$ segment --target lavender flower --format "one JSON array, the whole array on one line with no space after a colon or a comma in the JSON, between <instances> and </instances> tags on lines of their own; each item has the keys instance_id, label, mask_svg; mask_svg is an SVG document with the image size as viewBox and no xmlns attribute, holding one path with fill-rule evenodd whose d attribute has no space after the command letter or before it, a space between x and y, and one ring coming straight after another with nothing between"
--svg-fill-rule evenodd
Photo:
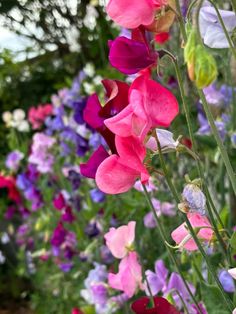
<instances>
[{"instance_id":1,"label":"lavender flower","mask_svg":"<svg viewBox=\"0 0 236 314\"><path fill-rule=\"evenodd\" d=\"M235 292L235 288L234 281L230 274L229 274L227 270L223 269L219 272L218 276L219 278L219 280L221 283L223 287L226 292L233 293Z\"/></svg>"},{"instance_id":2,"label":"lavender flower","mask_svg":"<svg viewBox=\"0 0 236 314\"><path fill-rule=\"evenodd\" d=\"M24 156L24 154L17 150L15 150L13 151L7 155L6 161L5 164L7 168L13 171L17 171L19 167L20 163Z\"/></svg>"},{"instance_id":3,"label":"lavender flower","mask_svg":"<svg viewBox=\"0 0 236 314\"><path fill-rule=\"evenodd\" d=\"M96 188L95 188L91 190L90 191L90 196L93 201L93 202L97 203L104 202L106 197L106 196L103 192Z\"/></svg>"},{"instance_id":4,"label":"lavender flower","mask_svg":"<svg viewBox=\"0 0 236 314\"><path fill-rule=\"evenodd\" d=\"M210 6L206 6L201 8L200 12L199 21L201 35L203 39L205 44L211 48L229 48L229 44L222 27L216 12L214 8ZM236 17L234 12L223 10L219 10L221 16L225 25L226 29L230 36L233 34L233 31L236 27Z\"/></svg>"}]
</instances>

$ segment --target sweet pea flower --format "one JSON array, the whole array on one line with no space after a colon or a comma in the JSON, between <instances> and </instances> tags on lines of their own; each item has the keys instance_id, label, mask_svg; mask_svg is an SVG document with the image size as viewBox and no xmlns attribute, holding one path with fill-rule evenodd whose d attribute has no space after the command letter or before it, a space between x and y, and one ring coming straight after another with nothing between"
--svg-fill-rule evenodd
<instances>
[{"instance_id":1,"label":"sweet pea flower","mask_svg":"<svg viewBox=\"0 0 236 314\"><path fill-rule=\"evenodd\" d=\"M127 224L129 225L124 225L120 227L116 228L110 228L109 232L104 235L105 241L106 239L106 244L109 249L114 257L121 259L125 257L129 252L131 248L135 238L135 227L136 223L135 221L131 221Z\"/></svg>"},{"instance_id":2,"label":"sweet pea flower","mask_svg":"<svg viewBox=\"0 0 236 314\"><path fill-rule=\"evenodd\" d=\"M121 26L127 28L133 29L138 27L141 25L150 25L154 21L155 17L156 10L167 4L168 1L164 0L138 0L140 1L132 0L127 1L125 0L110 0L106 8L107 12L111 19Z\"/></svg>"},{"instance_id":3,"label":"sweet pea flower","mask_svg":"<svg viewBox=\"0 0 236 314\"><path fill-rule=\"evenodd\" d=\"M170 303L164 298L162 297L154 297L154 308L149 308L148 306L150 302L150 298L146 297L141 297L141 298L137 300L132 303L131 308L135 314L140 314L180 314L180 312Z\"/></svg>"},{"instance_id":4,"label":"sweet pea flower","mask_svg":"<svg viewBox=\"0 0 236 314\"><path fill-rule=\"evenodd\" d=\"M212 229L212 227L207 217L203 216L196 212L192 213L188 213L187 216L193 228L199 228L203 227L197 234L197 238L198 236L199 240L203 240L208 243L212 238L214 233ZM187 230L187 226L186 223L183 223L171 233L171 238L175 241L177 245L181 244L186 250L190 251L194 251L198 249L198 248L195 242L191 237L191 233ZM184 243L181 241L186 240L186 242Z\"/></svg>"},{"instance_id":5,"label":"sweet pea flower","mask_svg":"<svg viewBox=\"0 0 236 314\"><path fill-rule=\"evenodd\" d=\"M155 81L150 79L147 75L142 75L134 80L129 90L129 105L126 107L119 113L115 116L104 121L105 125L115 134L123 137L132 136L137 136L142 140L143 140L151 128L155 128L159 126L168 127L178 113L178 102L171 92Z\"/></svg>"},{"instance_id":6,"label":"sweet pea flower","mask_svg":"<svg viewBox=\"0 0 236 314\"><path fill-rule=\"evenodd\" d=\"M230 47L227 39L216 12L214 7L209 6L205 6L200 9L199 23L201 35L204 41L205 45L211 48L228 48ZM236 17L235 13L230 11L224 10L218 10L221 16L225 25L227 31L230 36L232 35L233 31L236 27Z\"/></svg>"},{"instance_id":7,"label":"sweet pea flower","mask_svg":"<svg viewBox=\"0 0 236 314\"><path fill-rule=\"evenodd\" d=\"M80 164L80 171L83 176L86 177L95 179L96 173L99 166L109 155L108 153L102 145L100 145L96 151L91 155L89 160L85 163Z\"/></svg>"},{"instance_id":8,"label":"sweet pea flower","mask_svg":"<svg viewBox=\"0 0 236 314\"><path fill-rule=\"evenodd\" d=\"M138 41L121 36L122 37L117 37L114 41L110 41L109 44L110 49L109 54L109 60L110 64L121 72L129 75L134 74L152 65L154 65L157 59L157 54L151 50L145 42Z\"/></svg>"},{"instance_id":9,"label":"sweet pea flower","mask_svg":"<svg viewBox=\"0 0 236 314\"><path fill-rule=\"evenodd\" d=\"M116 80L109 80L107 79L102 81L106 94L106 101L103 107L100 102L97 94L94 94L89 97L85 108L83 114L83 118L86 123L91 127L101 134L107 143L112 152L115 153L116 151L114 140L114 134L108 129L104 123L104 120L114 116L122 110L128 105L128 100L129 84Z\"/></svg>"},{"instance_id":10,"label":"sweet pea flower","mask_svg":"<svg viewBox=\"0 0 236 314\"><path fill-rule=\"evenodd\" d=\"M229 271L223 269L219 272L218 277L220 282L226 292L230 293L234 293L235 291L235 287L233 279Z\"/></svg>"},{"instance_id":11,"label":"sweet pea flower","mask_svg":"<svg viewBox=\"0 0 236 314\"><path fill-rule=\"evenodd\" d=\"M175 151L179 143L179 141L177 140L175 141L173 137L173 133L167 130L160 129L156 129L155 131L160 144L160 145L162 152ZM153 151L158 151L158 149L156 140L157 139L153 136L152 135L146 143L145 146Z\"/></svg>"},{"instance_id":12,"label":"sweet pea flower","mask_svg":"<svg viewBox=\"0 0 236 314\"><path fill-rule=\"evenodd\" d=\"M46 104L44 105L40 105L37 107L31 107L28 113L28 119L31 124L33 129L39 129L45 121L46 117L52 115L53 111L53 106L50 104Z\"/></svg>"},{"instance_id":13,"label":"sweet pea flower","mask_svg":"<svg viewBox=\"0 0 236 314\"><path fill-rule=\"evenodd\" d=\"M122 259L119 265L119 271L117 274L109 273L108 276L108 282L110 286L114 289L120 290L124 292L127 296L131 298L134 295L138 288L142 289L142 272L141 267L138 261L137 254L136 252L130 252L126 257Z\"/></svg>"},{"instance_id":14,"label":"sweet pea flower","mask_svg":"<svg viewBox=\"0 0 236 314\"><path fill-rule=\"evenodd\" d=\"M143 161L146 155L146 152L145 148L138 138L133 136L127 137L122 137L116 136L115 141L118 155L114 154L105 159L99 166L97 170L95 178L98 188L105 193L110 194L116 194L123 193L129 190L134 184L137 179L140 178L143 184L147 183L150 176L147 170L143 164Z\"/></svg>"},{"instance_id":15,"label":"sweet pea flower","mask_svg":"<svg viewBox=\"0 0 236 314\"><path fill-rule=\"evenodd\" d=\"M15 150L13 151L7 155L6 161L5 164L8 169L15 171L17 171L19 167L20 163L20 161L24 158L24 154L21 152L17 150Z\"/></svg>"}]
</instances>

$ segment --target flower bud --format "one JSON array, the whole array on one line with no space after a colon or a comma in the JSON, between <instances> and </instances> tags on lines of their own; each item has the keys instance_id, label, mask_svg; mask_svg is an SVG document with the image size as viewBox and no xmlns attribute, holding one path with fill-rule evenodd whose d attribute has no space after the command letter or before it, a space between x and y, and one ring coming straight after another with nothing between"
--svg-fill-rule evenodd
<instances>
[{"instance_id":1,"label":"flower bud","mask_svg":"<svg viewBox=\"0 0 236 314\"><path fill-rule=\"evenodd\" d=\"M201 190L198 185L191 183L189 184L187 184L184 189L182 195L184 202L185 206L186 204L190 210L191 211L197 212L201 214L202 216L205 212L206 198L204 194Z\"/></svg>"},{"instance_id":2,"label":"flower bud","mask_svg":"<svg viewBox=\"0 0 236 314\"><path fill-rule=\"evenodd\" d=\"M202 45L198 45L196 48L195 56L194 73L194 78L197 88L201 89L206 87L210 85L213 81L214 82L217 77L218 72L216 62L214 58Z\"/></svg>"},{"instance_id":3,"label":"flower bud","mask_svg":"<svg viewBox=\"0 0 236 314\"><path fill-rule=\"evenodd\" d=\"M185 61L187 64L188 72L190 80L194 81L194 73L195 61L195 57L197 38L197 32L195 28L190 28L187 24L187 29L188 37L187 42L184 49L184 57Z\"/></svg>"}]
</instances>

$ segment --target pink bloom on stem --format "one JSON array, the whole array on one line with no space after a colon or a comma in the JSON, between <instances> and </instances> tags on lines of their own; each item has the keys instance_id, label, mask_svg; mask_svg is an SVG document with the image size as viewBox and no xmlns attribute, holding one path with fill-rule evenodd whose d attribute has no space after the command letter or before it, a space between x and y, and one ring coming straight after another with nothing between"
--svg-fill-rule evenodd
<instances>
[{"instance_id":1,"label":"pink bloom on stem","mask_svg":"<svg viewBox=\"0 0 236 314\"><path fill-rule=\"evenodd\" d=\"M155 17L155 11L162 6L166 4L167 1L163 0L128 0L130 1L124 0L110 0L106 8L107 12L111 19L121 26L127 28L134 29L141 25L150 25L154 21Z\"/></svg>"},{"instance_id":2,"label":"pink bloom on stem","mask_svg":"<svg viewBox=\"0 0 236 314\"><path fill-rule=\"evenodd\" d=\"M143 164L143 161L146 155L146 150L144 146L138 138L130 136L131 137L122 137L116 136L115 141L118 155L114 154L104 160L100 165L97 170L95 178L97 184L99 189L105 193L110 194L116 194L123 193L129 190L134 184L137 179L140 178L142 183L147 183L150 176L147 170Z\"/></svg>"},{"instance_id":3,"label":"pink bloom on stem","mask_svg":"<svg viewBox=\"0 0 236 314\"><path fill-rule=\"evenodd\" d=\"M203 216L202 216L198 213L194 212L196 213L188 213L187 215L190 222L193 228L206 227L206 228L201 229L197 234L197 235L200 240L204 240L208 242L212 239L213 235L214 231L213 233L212 227L207 217ZM183 223L176 229L172 232L171 236L174 241L178 244L179 244L190 234L188 230L187 231L187 227L186 223ZM183 246L186 250L193 251L197 250L198 248L194 240L191 238Z\"/></svg>"},{"instance_id":4,"label":"pink bloom on stem","mask_svg":"<svg viewBox=\"0 0 236 314\"><path fill-rule=\"evenodd\" d=\"M104 235L105 241L106 239L106 244L109 249L114 257L122 259L123 258L128 254L129 250L133 243L135 238L135 227L136 223L135 221L131 221L127 224L129 225L124 225L117 228L110 228L109 232Z\"/></svg>"},{"instance_id":5,"label":"pink bloom on stem","mask_svg":"<svg viewBox=\"0 0 236 314\"><path fill-rule=\"evenodd\" d=\"M115 134L123 137L130 136L138 136L142 141L152 127L153 128L160 126L165 127L169 127L169 126L178 113L178 103L174 95L160 84L155 81L150 79L147 75L142 75L135 79L135 80L132 84L129 91L129 105L126 107L119 113L115 116L104 121L105 125Z\"/></svg>"},{"instance_id":6,"label":"pink bloom on stem","mask_svg":"<svg viewBox=\"0 0 236 314\"><path fill-rule=\"evenodd\" d=\"M110 286L114 289L120 290L124 292L127 296L131 298L135 293L138 288L142 289L143 288L142 281L142 272L141 267L138 261L137 254L136 252L131 252L123 259L122 259L119 265L119 271L117 274L109 273L108 276L108 282Z\"/></svg>"}]
</instances>

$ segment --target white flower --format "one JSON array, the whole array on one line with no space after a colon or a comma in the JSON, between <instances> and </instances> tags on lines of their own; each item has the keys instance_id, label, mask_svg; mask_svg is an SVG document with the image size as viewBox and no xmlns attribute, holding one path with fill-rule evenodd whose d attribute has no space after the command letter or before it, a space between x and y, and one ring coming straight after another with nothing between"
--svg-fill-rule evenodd
<instances>
[{"instance_id":1,"label":"white flower","mask_svg":"<svg viewBox=\"0 0 236 314\"><path fill-rule=\"evenodd\" d=\"M161 149L165 152L172 150L176 150L177 147L179 143L179 141L175 141L173 138L173 133L167 130L161 129L156 129L156 131L157 137L160 143ZM145 146L153 151L157 151L158 150L156 140L154 136L151 136L147 142Z\"/></svg>"},{"instance_id":2,"label":"white flower","mask_svg":"<svg viewBox=\"0 0 236 314\"><path fill-rule=\"evenodd\" d=\"M27 132L31 129L30 128L28 121L24 120L20 122L16 127L17 128L19 132Z\"/></svg>"},{"instance_id":3,"label":"white flower","mask_svg":"<svg viewBox=\"0 0 236 314\"><path fill-rule=\"evenodd\" d=\"M228 270L228 272L231 276L232 278L236 279L236 268L232 268Z\"/></svg>"},{"instance_id":4,"label":"white flower","mask_svg":"<svg viewBox=\"0 0 236 314\"><path fill-rule=\"evenodd\" d=\"M86 75L90 77L93 77L95 75L95 71L94 66L92 63L87 63L84 68L83 70Z\"/></svg>"},{"instance_id":5,"label":"white flower","mask_svg":"<svg viewBox=\"0 0 236 314\"><path fill-rule=\"evenodd\" d=\"M17 122L23 121L24 120L26 115L25 116L25 112L21 109L15 109L13 112L13 120Z\"/></svg>"},{"instance_id":6,"label":"white flower","mask_svg":"<svg viewBox=\"0 0 236 314\"><path fill-rule=\"evenodd\" d=\"M12 113L8 111L7 111L3 113L2 116L3 121L8 125L6 126L9 126L12 119Z\"/></svg>"}]
</instances>

